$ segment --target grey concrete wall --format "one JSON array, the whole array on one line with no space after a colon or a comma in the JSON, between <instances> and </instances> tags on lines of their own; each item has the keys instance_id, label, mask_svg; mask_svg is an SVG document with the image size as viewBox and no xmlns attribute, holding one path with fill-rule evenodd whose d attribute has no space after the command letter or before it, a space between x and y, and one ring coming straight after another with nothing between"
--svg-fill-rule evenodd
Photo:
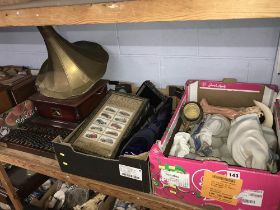
<instances>
[{"instance_id":1,"label":"grey concrete wall","mask_svg":"<svg viewBox=\"0 0 280 210\"><path fill-rule=\"evenodd\" d=\"M187 79L212 79L219 80L225 77L233 77L244 82L280 83L279 76L273 70L280 28L280 19L260 20L201 21L181 22L155 23L117 24L66 26L55 27L69 41L87 40L97 42L104 46L110 55L110 60L105 78L114 80L131 81L139 85L146 79L153 81L157 86L162 87L171 84L183 85ZM48 56L42 38L35 27L17 27L15 28L0 28L0 65L12 64L29 66L33 68L40 68L41 64Z\"/></svg>"}]
</instances>

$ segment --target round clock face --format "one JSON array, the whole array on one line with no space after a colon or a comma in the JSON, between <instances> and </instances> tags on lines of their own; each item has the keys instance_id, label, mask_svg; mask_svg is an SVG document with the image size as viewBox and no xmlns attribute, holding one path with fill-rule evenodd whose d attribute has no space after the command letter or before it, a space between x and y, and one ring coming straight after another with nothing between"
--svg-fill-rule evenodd
<instances>
[{"instance_id":1,"label":"round clock face","mask_svg":"<svg viewBox=\"0 0 280 210\"><path fill-rule=\"evenodd\" d=\"M185 106L183 111L184 113L185 118L188 120L192 121L196 120L200 117L201 113L201 110L198 104L196 103L191 102L186 105Z\"/></svg>"}]
</instances>

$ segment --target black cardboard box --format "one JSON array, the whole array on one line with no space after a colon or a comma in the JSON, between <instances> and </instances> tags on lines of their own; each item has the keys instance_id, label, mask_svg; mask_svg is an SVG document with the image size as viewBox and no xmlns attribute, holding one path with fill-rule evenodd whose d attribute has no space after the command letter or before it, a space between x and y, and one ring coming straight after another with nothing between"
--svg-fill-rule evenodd
<instances>
[{"instance_id":1,"label":"black cardboard box","mask_svg":"<svg viewBox=\"0 0 280 210\"><path fill-rule=\"evenodd\" d=\"M61 170L65 172L112 184L144 192L150 192L150 178L148 158L148 154L137 155L138 159L127 156L120 155L118 158L112 159L95 155L83 153L76 150L72 145L72 140L82 132L83 130L103 105L106 100L106 96L104 100L99 106L87 119L66 138L64 139L58 136L53 142L55 151ZM138 130L144 121L149 108L147 103L146 109L142 109L141 113L137 114L137 121L134 121L134 125L131 129L131 135ZM130 135L126 135L124 142L129 139Z\"/></svg>"},{"instance_id":2,"label":"black cardboard box","mask_svg":"<svg viewBox=\"0 0 280 210\"><path fill-rule=\"evenodd\" d=\"M144 192L150 192L150 178L148 158L146 160L142 160L121 156L117 159L110 159L91 155L82 153L75 151L69 143L59 142L57 138L54 142L54 146L59 164L62 171L73 174L96 180L119 186L128 188Z\"/></svg>"}]
</instances>

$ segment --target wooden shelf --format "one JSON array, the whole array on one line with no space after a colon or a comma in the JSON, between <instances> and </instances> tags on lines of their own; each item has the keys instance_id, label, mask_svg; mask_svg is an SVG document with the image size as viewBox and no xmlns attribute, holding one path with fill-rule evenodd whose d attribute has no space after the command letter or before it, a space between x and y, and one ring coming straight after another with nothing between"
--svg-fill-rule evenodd
<instances>
[{"instance_id":1,"label":"wooden shelf","mask_svg":"<svg viewBox=\"0 0 280 210\"><path fill-rule=\"evenodd\" d=\"M215 20L236 19L259 18L280 18L280 0L253 0L249 1L243 0L193 0L179 0L175 1L169 0L132 0L123 2L111 3L89 4L65 6L34 8L0 11L0 26L27 26L50 25L96 24L113 23L149 22L162 21L175 21L198 20Z\"/></svg>"},{"instance_id":2,"label":"wooden shelf","mask_svg":"<svg viewBox=\"0 0 280 210\"><path fill-rule=\"evenodd\" d=\"M2 162L10 164L43 174L60 180L79 185L79 186L95 190L99 192L119 198L128 201L130 201L154 210L156 209L165 210L187 210L189 209L196 210L202 209L193 205L169 200L150 194L144 193L129 189L97 181L74 175L62 172L58 164L57 160L55 160L23 152L3 147L0 147L0 162Z\"/></svg>"},{"instance_id":3,"label":"wooden shelf","mask_svg":"<svg viewBox=\"0 0 280 210\"><path fill-rule=\"evenodd\" d=\"M0 11L0 27L13 26L33 26L56 25L104 24L111 23L125 23L171 21L208 20L248 19L253 18L280 18L280 0L186 0L132 0L114 3L86 4L80 5L48 7L7 10ZM171 210L202 209L192 205L161 198L153 195L140 192L133 190L112 185L63 172L59 169L58 161L10 149L4 147L0 147L0 162L8 163L20 167L52 177L106 194L139 204L152 209ZM13 199L13 193L11 192L11 196Z\"/></svg>"}]
</instances>

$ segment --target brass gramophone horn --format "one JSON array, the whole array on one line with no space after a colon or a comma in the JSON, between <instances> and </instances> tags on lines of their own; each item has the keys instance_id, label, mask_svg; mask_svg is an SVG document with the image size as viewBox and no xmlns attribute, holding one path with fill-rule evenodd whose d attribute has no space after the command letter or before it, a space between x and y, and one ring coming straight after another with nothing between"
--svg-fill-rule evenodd
<instances>
[{"instance_id":1,"label":"brass gramophone horn","mask_svg":"<svg viewBox=\"0 0 280 210\"><path fill-rule=\"evenodd\" d=\"M109 56L107 52L100 45L96 43L86 41L82 41L71 43L66 40L62 37L50 26L40 26L38 28L45 42L48 53L48 59L42 64L36 83L38 89L40 93L46 96L60 99L64 99L80 95L88 91L105 73Z\"/></svg>"}]
</instances>

